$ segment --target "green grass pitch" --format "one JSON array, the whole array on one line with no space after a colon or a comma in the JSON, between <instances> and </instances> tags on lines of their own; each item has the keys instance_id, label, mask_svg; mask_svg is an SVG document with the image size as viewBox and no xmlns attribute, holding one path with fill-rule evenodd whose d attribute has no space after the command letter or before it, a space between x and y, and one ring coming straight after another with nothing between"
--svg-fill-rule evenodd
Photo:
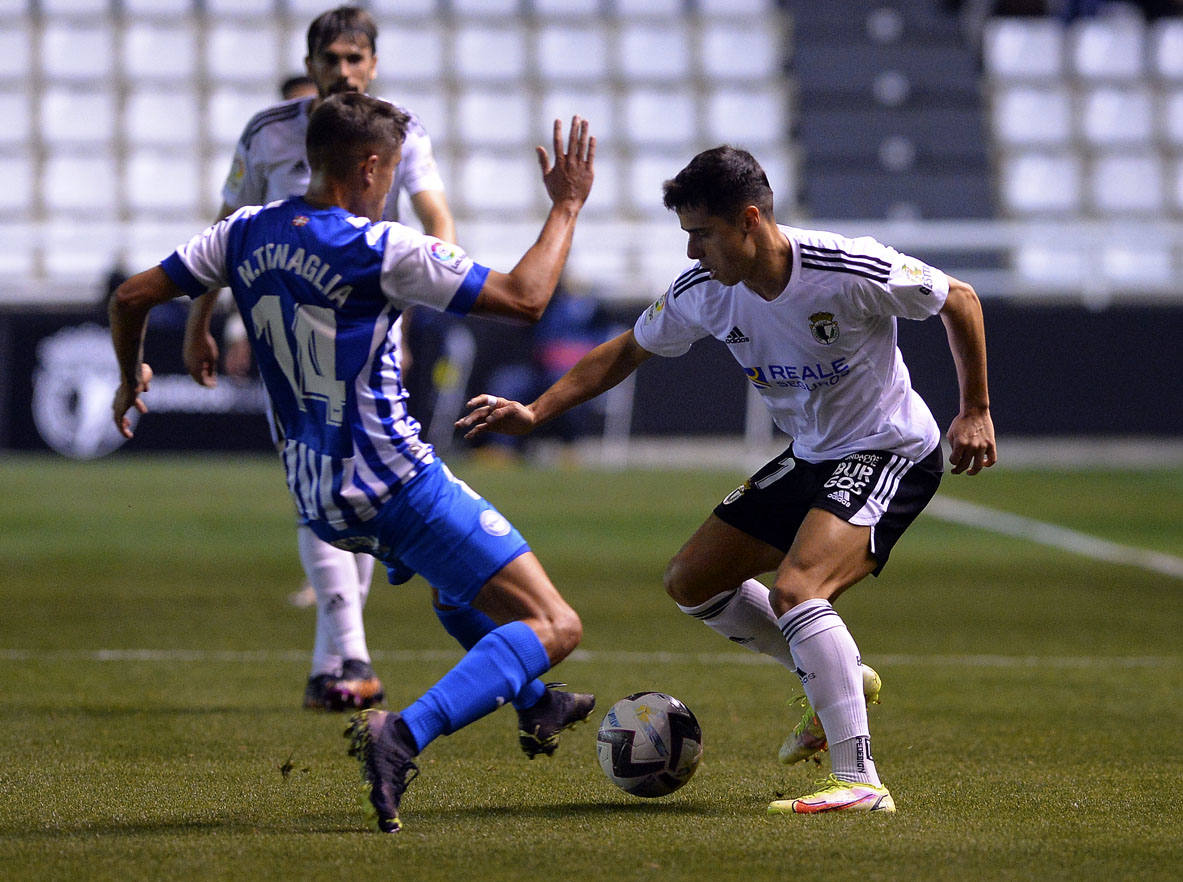
<instances>
[{"instance_id":1,"label":"green grass pitch","mask_svg":"<svg viewBox=\"0 0 1183 882\"><path fill-rule=\"evenodd\" d=\"M345 756L344 719L299 709L312 635L313 613L285 603L302 579L280 466L271 458L171 458L143 456L74 464L50 457L0 457L0 880L273 879L529 880L1016 879L1177 879L1183 863L1183 604L1179 579L924 517L903 540L883 576L853 589L838 604L868 661L884 676L883 703L870 712L876 759L900 809L895 816L767 817L768 800L805 791L829 766L781 767L775 751L794 718L785 705L800 689L788 672L724 641L678 612L659 587L664 563L741 475L722 472L493 469L457 460L453 468L516 522L585 623L582 650L551 674L601 699L595 722L567 734L554 758L527 761L517 748L513 713L504 709L427 748L403 805L404 833L383 838L363 828L356 765ZM1183 472L1007 470L1005 464L975 479L947 475L942 493L1134 546L1183 557ZM671 692L695 710L704 731L705 762L688 786L665 800L636 800L610 786L595 763L594 728L612 700L643 688ZM436 623L422 582L393 588L376 579L367 612L369 640L392 707L408 703L448 668L460 653Z\"/></svg>"}]
</instances>

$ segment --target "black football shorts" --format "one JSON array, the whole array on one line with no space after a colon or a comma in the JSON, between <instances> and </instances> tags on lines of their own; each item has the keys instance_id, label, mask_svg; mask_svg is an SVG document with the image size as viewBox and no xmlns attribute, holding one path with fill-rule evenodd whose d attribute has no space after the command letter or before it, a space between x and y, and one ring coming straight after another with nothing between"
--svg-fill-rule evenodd
<instances>
[{"instance_id":1,"label":"black football shorts","mask_svg":"<svg viewBox=\"0 0 1183 882\"><path fill-rule=\"evenodd\" d=\"M761 468L715 507L714 514L728 524L787 553L806 514L812 508L821 508L852 524L871 527L869 551L879 564L873 574L879 575L895 543L935 494L942 476L942 457L940 445L918 462L884 451L857 451L839 459L813 463L794 457L791 447Z\"/></svg>"}]
</instances>

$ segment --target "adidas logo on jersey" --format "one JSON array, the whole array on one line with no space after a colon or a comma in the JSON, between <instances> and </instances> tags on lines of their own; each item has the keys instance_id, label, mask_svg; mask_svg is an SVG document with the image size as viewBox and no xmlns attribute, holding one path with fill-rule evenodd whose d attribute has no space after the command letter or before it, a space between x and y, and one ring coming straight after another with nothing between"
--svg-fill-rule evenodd
<instances>
[{"instance_id":1,"label":"adidas logo on jersey","mask_svg":"<svg viewBox=\"0 0 1183 882\"><path fill-rule=\"evenodd\" d=\"M838 490L829 494L827 498L837 502L845 507L849 508L851 503L851 498L849 492L844 490Z\"/></svg>"},{"instance_id":2,"label":"adidas logo on jersey","mask_svg":"<svg viewBox=\"0 0 1183 882\"><path fill-rule=\"evenodd\" d=\"M724 341L726 344L731 345L750 342L750 337L744 334L742 330L735 326L726 337Z\"/></svg>"}]
</instances>

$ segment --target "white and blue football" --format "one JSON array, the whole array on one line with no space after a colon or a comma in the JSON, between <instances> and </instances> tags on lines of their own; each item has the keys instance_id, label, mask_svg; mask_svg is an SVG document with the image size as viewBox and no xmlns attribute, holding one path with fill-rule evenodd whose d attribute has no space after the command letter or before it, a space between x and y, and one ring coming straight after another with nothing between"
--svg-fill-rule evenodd
<instances>
[{"instance_id":1,"label":"white and blue football","mask_svg":"<svg viewBox=\"0 0 1183 882\"><path fill-rule=\"evenodd\" d=\"M665 796L684 786L694 774L702 758L702 738L700 726L694 714L678 699L661 692L638 692L617 701L606 714L597 732L597 753L601 767L610 781L630 795L649 798Z\"/></svg>"}]
</instances>

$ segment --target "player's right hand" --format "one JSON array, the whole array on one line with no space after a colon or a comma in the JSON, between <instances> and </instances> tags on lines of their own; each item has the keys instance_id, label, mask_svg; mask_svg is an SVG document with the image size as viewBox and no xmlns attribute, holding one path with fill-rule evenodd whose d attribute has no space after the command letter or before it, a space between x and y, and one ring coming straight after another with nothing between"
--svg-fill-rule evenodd
<instances>
[{"instance_id":1,"label":"player's right hand","mask_svg":"<svg viewBox=\"0 0 1183 882\"><path fill-rule=\"evenodd\" d=\"M595 138L590 135L588 122L578 116L573 116L565 153L563 149L563 126L561 120L555 119L553 133L554 166L550 166L550 159L545 148L539 145L536 150L545 186L552 202L556 204L570 200L581 207L588 197L594 177Z\"/></svg>"},{"instance_id":2,"label":"player's right hand","mask_svg":"<svg viewBox=\"0 0 1183 882\"><path fill-rule=\"evenodd\" d=\"M464 437L469 441L489 432L511 435L523 435L528 433L535 427L536 423L533 413L529 407L511 399L502 398L489 394L483 394L470 399L466 404L470 412L455 422L455 427L466 431Z\"/></svg>"}]
</instances>

